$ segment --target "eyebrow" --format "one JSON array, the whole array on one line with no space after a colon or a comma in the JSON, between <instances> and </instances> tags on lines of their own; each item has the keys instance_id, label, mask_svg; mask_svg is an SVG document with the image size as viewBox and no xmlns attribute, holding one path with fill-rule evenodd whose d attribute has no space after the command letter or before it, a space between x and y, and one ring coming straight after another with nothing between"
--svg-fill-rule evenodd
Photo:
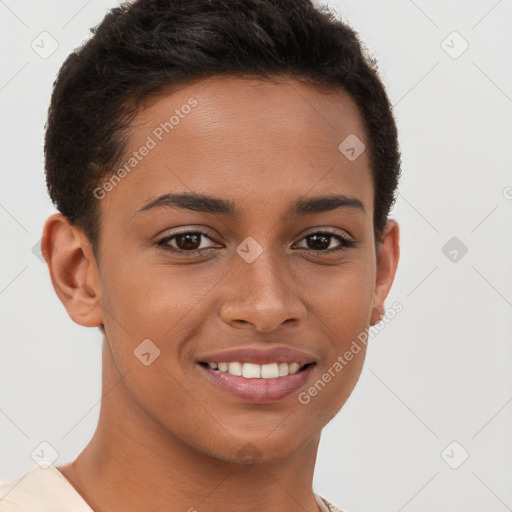
<instances>
[{"instance_id":1,"label":"eyebrow","mask_svg":"<svg viewBox=\"0 0 512 512\"><path fill-rule=\"evenodd\" d=\"M140 213L155 209L168 208L177 208L206 213L210 214L227 215L236 218L240 218L240 212L233 201L206 195L194 193L168 193L162 195L146 204L135 213ZM301 198L292 203L284 217L306 215L331 211L341 207L357 209L366 214L363 202L354 197L341 194L335 195L326 195L307 198Z\"/></svg>"}]
</instances>

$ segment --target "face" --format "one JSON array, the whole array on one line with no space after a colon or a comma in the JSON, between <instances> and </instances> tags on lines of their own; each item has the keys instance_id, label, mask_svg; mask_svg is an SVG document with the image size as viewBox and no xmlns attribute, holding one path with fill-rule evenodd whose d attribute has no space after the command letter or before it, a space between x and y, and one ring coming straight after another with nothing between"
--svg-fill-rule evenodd
<instances>
[{"instance_id":1,"label":"face","mask_svg":"<svg viewBox=\"0 0 512 512\"><path fill-rule=\"evenodd\" d=\"M284 78L275 83L253 79L215 77L153 100L140 112L130 132L125 171L97 192L102 222L97 287L98 314L105 328L112 364L107 370L114 381L125 375L121 382L125 411L138 409L149 425L160 427L184 444L222 460L241 461L252 449L262 461L290 456L318 433L343 405L354 388L362 368L365 346L341 369L335 365L370 324L388 292L397 262L391 257L384 263L381 278L374 240L373 219L374 192L368 150L357 157L338 148L349 135L369 146L358 110L349 96L342 91L330 93Z\"/></svg>"}]
</instances>

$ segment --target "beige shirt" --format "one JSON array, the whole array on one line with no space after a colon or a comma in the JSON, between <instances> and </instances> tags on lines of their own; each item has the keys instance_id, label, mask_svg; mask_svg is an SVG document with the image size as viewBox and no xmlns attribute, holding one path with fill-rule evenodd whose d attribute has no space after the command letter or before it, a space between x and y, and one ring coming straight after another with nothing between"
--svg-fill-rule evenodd
<instances>
[{"instance_id":1,"label":"beige shirt","mask_svg":"<svg viewBox=\"0 0 512 512\"><path fill-rule=\"evenodd\" d=\"M71 484L55 466L51 465L46 468L38 465L21 475L7 482L0 482L0 512L93 512L89 506ZM314 495L322 512L344 512L322 497Z\"/></svg>"}]
</instances>

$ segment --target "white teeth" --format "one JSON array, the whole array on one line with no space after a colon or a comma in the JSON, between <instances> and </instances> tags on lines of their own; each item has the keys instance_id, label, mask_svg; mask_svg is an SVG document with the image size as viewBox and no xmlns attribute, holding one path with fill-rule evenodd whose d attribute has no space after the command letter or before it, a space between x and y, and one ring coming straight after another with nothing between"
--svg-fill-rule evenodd
<instances>
[{"instance_id":1,"label":"white teeth","mask_svg":"<svg viewBox=\"0 0 512 512\"><path fill-rule=\"evenodd\" d=\"M242 374L242 364L238 362L230 362L232 363L228 363L228 367L227 372L234 375L241 376Z\"/></svg>"},{"instance_id":2,"label":"white teeth","mask_svg":"<svg viewBox=\"0 0 512 512\"><path fill-rule=\"evenodd\" d=\"M289 375L289 370L288 366L290 366L286 363L280 363L279 366L279 377Z\"/></svg>"},{"instance_id":3,"label":"white teeth","mask_svg":"<svg viewBox=\"0 0 512 512\"><path fill-rule=\"evenodd\" d=\"M261 377L264 378L275 378L279 377L279 365L276 363L271 363L273 364L269 364L261 365Z\"/></svg>"},{"instance_id":4,"label":"white teeth","mask_svg":"<svg viewBox=\"0 0 512 512\"><path fill-rule=\"evenodd\" d=\"M260 378L261 376L261 366L257 364L245 363L244 362L242 372L242 376L248 378Z\"/></svg>"},{"instance_id":5,"label":"white teeth","mask_svg":"<svg viewBox=\"0 0 512 512\"><path fill-rule=\"evenodd\" d=\"M293 363L289 365L289 370L290 374L296 373L300 368L300 364L296 363Z\"/></svg>"},{"instance_id":6,"label":"white teeth","mask_svg":"<svg viewBox=\"0 0 512 512\"><path fill-rule=\"evenodd\" d=\"M287 376L298 372L301 367L300 363L273 363L261 365L250 363L232 362L228 363L224 362L218 363L207 363L211 369L229 373L233 375L240 376L247 378L258 378L269 379Z\"/></svg>"}]
</instances>

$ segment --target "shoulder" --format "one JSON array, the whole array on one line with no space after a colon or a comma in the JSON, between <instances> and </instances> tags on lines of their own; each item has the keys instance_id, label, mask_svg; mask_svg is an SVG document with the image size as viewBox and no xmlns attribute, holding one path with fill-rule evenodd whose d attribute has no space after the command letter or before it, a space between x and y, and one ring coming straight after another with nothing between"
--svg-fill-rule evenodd
<instances>
[{"instance_id":1,"label":"shoulder","mask_svg":"<svg viewBox=\"0 0 512 512\"><path fill-rule=\"evenodd\" d=\"M61 473L53 466L44 467L37 465L21 475L6 482L0 482L0 512L7 512L49 512L92 512L90 508Z\"/></svg>"},{"instance_id":2,"label":"shoulder","mask_svg":"<svg viewBox=\"0 0 512 512\"><path fill-rule=\"evenodd\" d=\"M324 497L323 496L319 496L320 498L327 508L328 512L349 512L345 510L343 510L339 508Z\"/></svg>"}]
</instances>

